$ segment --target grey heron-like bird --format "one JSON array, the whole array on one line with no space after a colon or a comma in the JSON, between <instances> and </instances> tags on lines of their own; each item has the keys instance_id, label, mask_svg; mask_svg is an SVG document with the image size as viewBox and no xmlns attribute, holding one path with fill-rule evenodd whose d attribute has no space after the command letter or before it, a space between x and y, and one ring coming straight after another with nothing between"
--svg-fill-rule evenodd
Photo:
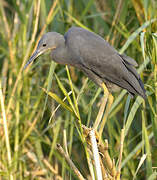
<instances>
[{"instance_id":1,"label":"grey heron-like bird","mask_svg":"<svg viewBox=\"0 0 157 180\"><path fill-rule=\"evenodd\" d=\"M141 95L145 100L146 96L144 86L139 75L134 67L138 64L131 58L125 55L120 54L100 36L94 33L79 27L72 27L66 32L64 36L56 32L49 32L43 35L43 36L39 42L36 50L29 60L25 66L25 68L35 59L40 55L49 50L51 50L51 56L54 61L61 64L73 66L81 70L92 80L98 85L104 88L104 93L107 93L109 98L109 93L115 90L117 86L127 90L132 96L137 95Z\"/></svg>"}]
</instances>

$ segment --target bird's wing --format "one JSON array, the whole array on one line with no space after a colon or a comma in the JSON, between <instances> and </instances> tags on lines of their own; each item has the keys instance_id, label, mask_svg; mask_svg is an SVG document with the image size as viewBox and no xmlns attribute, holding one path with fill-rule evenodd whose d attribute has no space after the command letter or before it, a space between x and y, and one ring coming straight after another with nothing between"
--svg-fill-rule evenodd
<instances>
[{"instance_id":1,"label":"bird's wing","mask_svg":"<svg viewBox=\"0 0 157 180\"><path fill-rule=\"evenodd\" d=\"M139 83L139 81L141 82L140 78L133 66L137 65L135 61L130 58L125 58L128 56L123 55L119 55L117 51L104 40L104 39L97 35L81 28L74 28L68 32L70 33L66 35L67 37L67 43L71 50L72 53L76 55L78 60L78 64L80 63L86 68L90 70L102 79L108 80L108 81L113 83L123 88L128 90L130 93L135 94L141 94L143 97L144 91L145 90L141 87L141 83Z\"/></svg>"},{"instance_id":2,"label":"bird's wing","mask_svg":"<svg viewBox=\"0 0 157 180\"><path fill-rule=\"evenodd\" d=\"M138 65L136 61L130 57L124 54L119 55L121 56L121 57L125 62L126 63L127 63L135 67L139 66Z\"/></svg>"}]
</instances>

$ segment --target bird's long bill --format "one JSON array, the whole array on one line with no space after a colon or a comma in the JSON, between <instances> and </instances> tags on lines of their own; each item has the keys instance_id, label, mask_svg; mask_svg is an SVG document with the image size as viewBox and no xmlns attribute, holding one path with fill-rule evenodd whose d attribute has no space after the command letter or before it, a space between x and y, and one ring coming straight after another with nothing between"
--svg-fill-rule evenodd
<instances>
[{"instance_id":1,"label":"bird's long bill","mask_svg":"<svg viewBox=\"0 0 157 180\"><path fill-rule=\"evenodd\" d=\"M37 49L30 58L26 64L25 63L24 69L26 69L26 67L38 57L38 56L42 54L42 52Z\"/></svg>"}]
</instances>

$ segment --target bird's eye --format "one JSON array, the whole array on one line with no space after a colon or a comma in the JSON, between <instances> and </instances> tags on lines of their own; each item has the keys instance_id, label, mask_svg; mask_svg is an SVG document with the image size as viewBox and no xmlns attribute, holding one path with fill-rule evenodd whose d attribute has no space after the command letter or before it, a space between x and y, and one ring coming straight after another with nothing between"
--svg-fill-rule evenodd
<instances>
[{"instance_id":1,"label":"bird's eye","mask_svg":"<svg viewBox=\"0 0 157 180\"><path fill-rule=\"evenodd\" d=\"M43 47L47 46L45 45L47 44L43 44Z\"/></svg>"}]
</instances>

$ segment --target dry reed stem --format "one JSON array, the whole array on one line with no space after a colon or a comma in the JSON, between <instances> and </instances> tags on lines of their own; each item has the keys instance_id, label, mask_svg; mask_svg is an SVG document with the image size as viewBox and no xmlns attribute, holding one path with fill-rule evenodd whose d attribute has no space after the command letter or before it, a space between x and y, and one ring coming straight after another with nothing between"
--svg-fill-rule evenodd
<instances>
[{"instance_id":1,"label":"dry reed stem","mask_svg":"<svg viewBox=\"0 0 157 180\"><path fill-rule=\"evenodd\" d=\"M26 177L31 176L32 178L30 179L36 179L41 180L41 177L42 176L46 175L47 173L47 171L45 169L41 170L37 170L39 169L33 171L29 171L25 170L24 175ZM44 180L46 179L44 178L42 178Z\"/></svg>"},{"instance_id":2,"label":"dry reed stem","mask_svg":"<svg viewBox=\"0 0 157 180\"><path fill-rule=\"evenodd\" d=\"M95 167L96 170L97 180L102 180L102 173L100 163L99 154L97 144L95 135L95 131L93 130L92 129L89 133L91 144L93 154Z\"/></svg>"},{"instance_id":3,"label":"dry reed stem","mask_svg":"<svg viewBox=\"0 0 157 180\"><path fill-rule=\"evenodd\" d=\"M40 170L38 170L30 171L30 175L31 174L33 179L39 177L39 176L43 176L47 174L47 171L44 169Z\"/></svg>"},{"instance_id":4,"label":"dry reed stem","mask_svg":"<svg viewBox=\"0 0 157 180\"><path fill-rule=\"evenodd\" d=\"M64 129L63 132L63 142L66 154L69 156L68 150L67 141L66 129Z\"/></svg>"},{"instance_id":5,"label":"dry reed stem","mask_svg":"<svg viewBox=\"0 0 157 180\"><path fill-rule=\"evenodd\" d=\"M37 163L38 161L34 153L33 153L26 148L25 148L24 152L25 151L27 156L33 163Z\"/></svg>"},{"instance_id":6,"label":"dry reed stem","mask_svg":"<svg viewBox=\"0 0 157 180\"><path fill-rule=\"evenodd\" d=\"M59 144L57 144L57 148L61 155L65 158L67 162L70 166L74 172L76 176L77 176L79 180L85 180L85 179L80 172L76 167L72 161L69 157L65 152L61 145Z\"/></svg>"},{"instance_id":7,"label":"dry reed stem","mask_svg":"<svg viewBox=\"0 0 157 180\"><path fill-rule=\"evenodd\" d=\"M8 68L9 64L7 59L4 59L3 66L1 74L2 76L1 75L2 78L2 82L3 92L4 102L5 100L5 95L7 87L7 74L9 69Z\"/></svg>"},{"instance_id":8,"label":"dry reed stem","mask_svg":"<svg viewBox=\"0 0 157 180\"><path fill-rule=\"evenodd\" d=\"M117 180L121 179L120 178L121 167L122 157L123 150L124 140L124 129L122 129L121 132L120 146L119 160L118 168L117 175Z\"/></svg>"},{"instance_id":9,"label":"dry reed stem","mask_svg":"<svg viewBox=\"0 0 157 180\"><path fill-rule=\"evenodd\" d=\"M0 77L2 77L1 81L2 79L1 84L2 82L1 86L3 87L2 91L3 95L3 101L5 101L5 95L7 87L7 80L8 66L8 60L6 59L4 59L3 66L1 74L2 76ZM4 127L0 126L0 136L3 137L4 137L4 134L3 136L4 132L3 128ZM4 119L0 118L0 124L3 124L3 120Z\"/></svg>"},{"instance_id":10,"label":"dry reed stem","mask_svg":"<svg viewBox=\"0 0 157 180\"><path fill-rule=\"evenodd\" d=\"M7 122L7 120L5 110L3 95L2 90L1 83L1 79L0 81L0 94L1 108L3 121L3 125L4 129L5 137L7 152L8 161L9 167L11 167L12 161L11 155L11 151L9 137ZM10 180L13 180L13 176L10 171Z\"/></svg>"}]
</instances>

